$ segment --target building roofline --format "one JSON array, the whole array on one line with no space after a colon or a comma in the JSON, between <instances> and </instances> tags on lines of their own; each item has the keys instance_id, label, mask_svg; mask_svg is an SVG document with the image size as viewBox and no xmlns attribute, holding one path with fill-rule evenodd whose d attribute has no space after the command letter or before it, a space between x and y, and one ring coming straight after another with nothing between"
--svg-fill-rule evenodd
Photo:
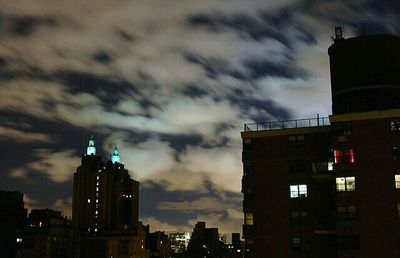
<instances>
[{"instance_id":1,"label":"building roofline","mask_svg":"<svg viewBox=\"0 0 400 258\"><path fill-rule=\"evenodd\" d=\"M328 116L331 123L344 122L348 121L363 120L379 119L390 118L399 117L400 119L400 109L389 109L391 110L375 111L364 112L352 113L342 114L332 115Z\"/></svg>"},{"instance_id":2,"label":"building roofline","mask_svg":"<svg viewBox=\"0 0 400 258\"><path fill-rule=\"evenodd\" d=\"M300 128L291 128L283 129L271 130L253 131L249 131L241 132L241 135L242 139L249 138L270 137L289 135L308 134L318 133L329 132L330 130L330 125L325 125L323 126L306 127Z\"/></svg>"}]
</instances>

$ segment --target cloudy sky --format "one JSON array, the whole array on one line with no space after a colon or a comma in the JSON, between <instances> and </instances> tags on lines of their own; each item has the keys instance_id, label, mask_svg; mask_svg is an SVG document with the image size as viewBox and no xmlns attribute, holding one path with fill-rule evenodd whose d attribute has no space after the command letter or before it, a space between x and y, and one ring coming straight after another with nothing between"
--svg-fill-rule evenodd
<instances>
[{"instance_id":1,"label":"cloudy sky","mask_svg":"<svg viewBox=\"0 0 400 258\"><path fill-rule=\"evenodd\" d=\"M91 133L95 134L98 150L106 159L115 143L119 147L122 160L134 179L141 181L140 218L154 230L177 231L190 231L196 221L202 220L226 233L241 231L242 218L241 205L241 133L244 123L311 117L329 115L331 111L328 48L330 44L334 25L344 25L346 37L363 34L388 33L400 35L400 9L398 1L346 0L151 0L112 1L30 0L0 0L0 189L24 191L27 206L31 208L51 207L71 216L72 178Z\"/></svg>"}]
</instances>

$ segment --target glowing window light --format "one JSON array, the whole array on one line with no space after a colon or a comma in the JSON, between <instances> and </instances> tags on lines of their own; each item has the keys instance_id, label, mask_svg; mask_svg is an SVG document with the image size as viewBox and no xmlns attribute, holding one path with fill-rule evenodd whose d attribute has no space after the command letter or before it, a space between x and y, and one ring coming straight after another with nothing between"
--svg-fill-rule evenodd
<instances>
[{"instance_id":1,"label":"glowing window light","mask_svg":"<svg viewBox=\"0 0 400 258\"><path fill-rule=\"evenodd\" d=\"M344 150L334 150L334 162L335 164L344 163L353 163L355 162L354 153L353 149L346 149Z\"/></svg>"}]
</instances>

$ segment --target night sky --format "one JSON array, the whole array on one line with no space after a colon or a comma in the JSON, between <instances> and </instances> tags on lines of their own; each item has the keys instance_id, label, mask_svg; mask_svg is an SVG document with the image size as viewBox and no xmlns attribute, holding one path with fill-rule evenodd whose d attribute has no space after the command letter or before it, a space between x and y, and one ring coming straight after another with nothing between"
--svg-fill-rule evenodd
<instances>
[{"instance_id":1,"label":"night sky","mask_svg":"<svg viewBox=\"0 0 400 258\"><path fill-rule=\"evenodd\" d=\"M26 205L30 208L54 208L71 217L72 179L91 134L95 135L98 153L107 158L115 144L119 147L121 159L133 178L140 181L140 219L151 226L151 230L180 231L191 231L195 222L202 220L226 233L241 232L242 216L241 173L241 133L244 123L263 121L325 116L331 114L329 63L327 52L335 25L344 25L346 37L365 34L387 33L400 35L400 1L345 0L341 1L279 0L140 0L132 1L0 0L0 189L25 192Z\"/></svg>"}]
</instances>

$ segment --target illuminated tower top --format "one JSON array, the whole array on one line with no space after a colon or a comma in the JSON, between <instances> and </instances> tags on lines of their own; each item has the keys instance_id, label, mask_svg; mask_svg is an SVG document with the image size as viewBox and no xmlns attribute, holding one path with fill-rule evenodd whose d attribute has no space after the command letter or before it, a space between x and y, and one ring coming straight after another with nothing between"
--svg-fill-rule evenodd
<instances>
[{"instance_id":1,"label":"illuminated tower top","mask_svg":"<svg viewBox=\"0 0 400 258\"><path fill-rule=\"evenodd\" d=\"M110 156L110 159L113 164L118 163L120 163L120 159L119 152L117 146L114 146L113 152Z\"/></svg>"},{"instance_id":2,"label":"illuminated tower top","mask_svg":"<svg viewBox=\"0 0 400 258\"><path fill-rule=\"evenodd\" d=\"M96 155L96 150L94 137L92 134L90 137L89 144L87 148L87 155Z\"/></svg>"}]
</instances>

